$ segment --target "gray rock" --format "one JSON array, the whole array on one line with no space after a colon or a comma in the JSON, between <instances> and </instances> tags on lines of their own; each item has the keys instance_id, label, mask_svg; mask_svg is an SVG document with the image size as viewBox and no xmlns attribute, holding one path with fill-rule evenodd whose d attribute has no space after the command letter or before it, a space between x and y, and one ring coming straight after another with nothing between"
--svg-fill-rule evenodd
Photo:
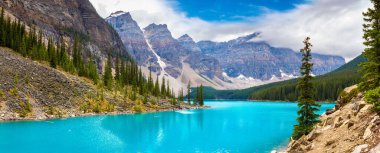
<instances>
[{"instance_id":1,"label":"gray rock","mask_svg":"<svg viewBox=\"0 0 380 153\"><path fill-rule=\"evenodd\" d=\"M315 131L313 131L309 134L308 134L307 138L306 136L307 141L312 141L313 140L321 134L320 132L313 130Z\"/></svg>"},{"instance_id":2,"label":"gray rock","mask_svg":"<svg viewBox=\"0 0 380 153\"><path fill-rule=\"evenodd\" d=\"M368 144L364 144L356 146L352 152L353 153L361 153L362 151L363 150L367 148L368 146Z\"/></svg>"},{"instance_id":3,"label":"gray rock","mask_svg":"<svg viewBox=\"0 0 380 153\"><path fill-rule=\"evenodd\" d=\"M335 140L330 140L326 142L325 146L329 146L335 143Z\"/></svg>"},{"instance_id":4,"label":"gray rock","mask_svg":"<svg viewBox=\"0 0 380 153\"><path fill-rule=\"evenodd\" d=\"M139 65L148 66L152 65L152 71L156 72L161 70L157 62L158 60L151 50L144 36L144 34L135 20L133 20L129 12L117 12L106 18L106 20L118 33L124 45L128 51L137 62Z\"/></svg>"}]
</instances>

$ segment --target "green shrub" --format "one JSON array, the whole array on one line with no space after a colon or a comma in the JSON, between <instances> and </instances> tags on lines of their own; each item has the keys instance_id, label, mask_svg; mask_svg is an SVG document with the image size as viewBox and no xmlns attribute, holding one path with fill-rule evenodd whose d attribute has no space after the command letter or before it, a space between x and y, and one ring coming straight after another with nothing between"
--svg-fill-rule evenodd
<instances>
[{"instance_id":1,"label":"green shrub","mask_svg":"<svg viewBox=\"0 0 380 153\"><path fill-rule=\"evenodd\" d=\"M0 90L0 99L4 98L5 96L5 94L1 88Z\"/></svg>"},{"instance_id":2,"label":"green shrub","mask_svg":"<svg viewBox=\"0 0 380 153\"><path fill-rule=\"evenodd\" d=\"M374 105L374 110L376 111L380 111L380 87L375 88L377 89L370 90L365 93L365 100L366 102Z\"/></svg>"},{"instance_id":3,"label":"green shrub","mask_svg":"<svg viewBox=\"0 0 380 153\"><path fill-rule=\"evenodd\" d=\"M29 116L29 115L32 111L31 105L30 104L28 99L27 101L23 102L22 100L19 105L20 105L21 109L19 111L20 116L23 117Z\"/></svg>"},{"instance_id":4,"label":"green shrub","mask_svg":"<svg viewBox=\"0 0 380 153\"><path fill-rule=\"evenodd\" d=\"M131 108L136 112L140 113L143 112L143 106L139 105L136 105Z\"/></svg>"},{"instance_id":5,"label":"green shrub","mask_svg":"<svg viewBox=\"0 0 380 153\"><path fill-rule=\"evenodd\" d=\"M344 91L341 92L340 96L341 98L339 102L338 103L342 106L343 106L348 103L357 95L359 91L355 88L356 89L353 89L348 93Z\"/></svg>"},{"instance_id":6,"label":"green shrub","mask_svg":"<svg viewBox=\"0 0 380 153\"><path fill-rule=\"evenodd\" d=\"M14 96L16 97L20 96L18 94L18 89L17 88L13 88L9 90L9 93Z\"/></svg>"}]
</instances>

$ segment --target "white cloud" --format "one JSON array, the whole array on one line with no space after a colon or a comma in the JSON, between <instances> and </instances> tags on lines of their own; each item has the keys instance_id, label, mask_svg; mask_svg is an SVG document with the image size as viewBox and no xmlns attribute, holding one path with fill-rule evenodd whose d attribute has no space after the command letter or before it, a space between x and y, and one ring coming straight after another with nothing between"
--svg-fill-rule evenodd
<instances>
[{"instance_id":1,"label":"white cloud","mask_svg":"<svg viewBox=\"0 0 380 153\"><path fill-rule=\"evenodd\" d=\"M267 41L272 45L280 47L288 47L298 51L302 46L302 41L306 36L310 36L314 45L313 52L343 56L347 59L351 59L360 54L363 49L362 40L362 12L371 5L368 0L314 0L306 4L296 6L296 8L287 12L277 12L271 11L259 17L247 17L244 22L210 22L197 18L188 17L185 12L178 11L176 3L170 3L164 0L90 0L101 16L106 17L111 13L119 10L131 12L132 16L139 24L143 28L152 23L163 24L167 24L174 37L178 37L184 34L188 34L193 37L196 41L203 40L226 41L240 36L258 31L262 32L262 38Z\"/></svg>"}]
</instances>

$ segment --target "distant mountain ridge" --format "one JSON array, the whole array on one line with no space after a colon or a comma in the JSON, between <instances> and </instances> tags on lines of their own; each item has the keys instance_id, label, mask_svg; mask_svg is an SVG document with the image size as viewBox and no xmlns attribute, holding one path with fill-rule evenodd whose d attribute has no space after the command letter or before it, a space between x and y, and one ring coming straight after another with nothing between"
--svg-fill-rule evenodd
<instances>
[{"instance_id":1,"label":"distant mountain ridge","mask_svg":"<svg viewBox=\"0 0 380 153\"><path fill-rule=\"evenodd\" d=\"M298 79L287 80L258 86L239 90L218 90L208 87L204 89L206 99L242 99L265 100L295 101L296 101L298 97L296 88ZM359 68L359 64L367 60L362 54L351 61L337 69L333 71L323 75L314 77L312 82L317 90L316 95L316 100L321 101L335 101L338 97L341 91L345 88L359 83L362 75L358 72ZM193 95L196 93L192 93L192 97Z\"/></svg>"},{"instance_id":2,"label":"distant mountain ridge","mask_svg":"<svg viewBox=\"0 0 380 153\"><path fill-rule=\"evenodd\" d=\"M129 12L117 12L106 18L106 21L119 33L122 40L127 49L140 65L145 68L145 74L147 74L149 67L161 77L166 77L173 83L178 85L178 87L185 87L189 80L193 86L202 84L208 86L219 89L240 89L293 78L299 76L300 54L290 49L273 47L263 41L257 41L261 33L255 33L225 42L201 41L196 43L187 33L177 39L173 37L167 25L163 24L151 24L144 28L140 28ZM313 54L313 61L315 65L314 74L319 75L327 73L346 63L343 57L317 54Z\"/></svg>"}]
</instances>

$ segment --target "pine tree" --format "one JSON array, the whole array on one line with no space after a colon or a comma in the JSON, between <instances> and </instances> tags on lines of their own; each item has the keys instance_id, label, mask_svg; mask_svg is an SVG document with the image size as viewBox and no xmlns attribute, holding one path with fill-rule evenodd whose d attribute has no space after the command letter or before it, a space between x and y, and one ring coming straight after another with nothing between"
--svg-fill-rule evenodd
<instances>
[{"instance_id":1,"label":"pine tree","mask_svg":"<svg viewBox=\"0 0 380 153\"><path fill-rule=\"evenodd\" d=\"M373 8L368 8L367 12L363 12L365 24L363 24L364 37L365 41L364 44L366 47L363 53L368 60L360 65L363 78L363 82L359 84L359 90L366 91L374 89L380 86L380 30L380 1L376 0L371 0L374 6Z\"/></svg>"},{"instance_id":2,"label":"pine tree","mask_svg":"<svg viewBox=\"0 0 380 153\"><path fill-rule=\"evenodd\" d=\"M166 93L167 91L166 92L165 81L165 77L162 78L161 87L161 95L162 97L166 97Z\"/></svg>"},{"instance_id":3,"label":"pine tree","mask_svg":"<svg viewBox=\"0 0 380 153\"><path fill-rule=\"evenodd\" d=\"M187 102L190 106L191 103L190 99L191 99L190 95L191 89L190 82L189 80L187 87Z\"/></svg>"},{"instance_id":4,"label":"pine tree","mask_svg":"<svg viewBox=\"0 0 380 153\"><path fill-rule=\"evenodd\" d=\"M106 88L110 90L112 90L113 77L112 76L112 61L111 52L109 52L107 61L105 67L103 78L103 83Z\"/></svg>"},{"instance_id":5,"label":"pine tree","mask_svg":"<svg viewBox=\"0 0 380 153\"><path fill-rule=\"evenodd\" d=\"M119 85L120 81L120 69L119 65L120 63L119 58L119 54L116 55L115 68L115 80Z\"/></svg>"},{"instance_id":6,"label":"pine tree","mask_svg":"<svg viewBox=\"0 0 380 153\"><path fill-rule=\"evenodd\" d=\"M202 83L199 89L200 90L199 93L200 94L199 97L199 105L202 106L204 105L203 90L203 86Z\"/></svg>"},{"instance_id":7,"label":"pine tree","mask_svg":"<svg viewBox=\"0 0 380 153\"><path fill-rule=\"evenodd\" d=\"M125 71L125 65L124 60L121 60L120 67L120 82L123 86L126 85L125 82L126 77L125 74L126 69Z\"/></svg>"},{"instance_id":8,"label":"pine tree","mask_svg":"<svg viewBox=\"0 0 380 153\"><path fill-rule=\"evenodd\" d=\"M169 80L167 80L167 83L166 88L167 86L166 92L167 90L166 96L169 97L175 97L171 95L173 95L171 91L170 93L170 87Z\"/></svg>"},{"instance_id":9,"label":"pine tree","mask_svg":"<svg viewBox=\"0 0 380 153\"><path fill-rule=\"evenodd\" d=\"M184 99L183 91L184 92L182 87L179 91L178 98L179 101L183 101Z\"/></svg>"},{"instance_id":10,"label":"pine tree","mask_svg":"<svg viewBox=\"0 0 380 153\"><path fill-rule=\"evenodd\" d=\"M299 80L298 84L298 88L300 91L300 95L298 99L298 105L300 109L297 113L300 116L297 118L298 124L294 126L294 129L292 137L295 139L299 139L300 137L309 133L312 129L315 124L320 121L318 119L319 115L314 112L319 110L320 105L314 101L314 90L313 86L311 82L312 77L311 74L313 64L311 62L312 57L311 56L311 48L312 46L310 42L309 42L311 38L307 37L304 42L305 46L301 51L302 55L303 55L301 69L300 67L300 72L302 76Z\"/></svg>"},{"instance_id":11,"label":"pine tree","mask_svg":"<svg viewBox=\"0 0 380 153\"><path fill-rule=\"evenodd\" d=\"M196 91L196 95L193 100L193 105L199 105L200 91L199 86L197 86Z\"/></svg>"},{"instance_id":12,"label":"pine tree","mask_svg":"<svg viewBox=\"0 0 380 153\"><path fill-rule=\"evenodd\" d=\"M149 70L148 85L148 90L152 93L154 89L153 88L154 85L153 84L152 74L151 69L151 65L150 63Z\"/></svg>"},{"instance_id":13,"label":"pine tree","mask_svg":"<svg viewBox=\"0 0 380 153\"><path fill-rule=\"evenodd\" d=\"M0 44L1 46L5 46L5 37L6 39L5 32L5 15L4 10L5 9L1 8L0 19Z\"/></svg>"},{"instance_id":14,"label":"pine tree","mask_svg":"<svg viewBox=\"0 0 380 153\"><path fill-rule=\"evenodd\" d=\"M159 88L159 84L158 80L159 78L157 74L156 81L154 87L154 96L159 96L160 94Z\"/></svg>"},{"instance_id":15,"label":"pine tree","mask_svg":"<svg viewBox=\"0 0 380 153\"><path fill-rule=\"evenodd\" d=\"M93 80L94 84L97 84L99 80L99 78L96 65L95 66L95 62L91 54L89 55L89 60L86 67L88 68L86 68L88 72L88 77Z\"/></svg>"},{"instance_id":16,"label":"pine tree","mask_svg":"<svg viewBox=\"0 0 380 153\"><path fill-rule=\"evenodd\" d=\"M48 56L50 65L52 68L56 68L57 64L56 61L56 57L55 55L56 53L54 45L53 40L51 37L48 41Z\"/></svg>"},{"instance_id":17,"label":"pine tree","mask_svg":"<svg viewBox=\"0 0 380 153\"><path fill-rule=\"evenodd\" d=\"M76 36L74 37L73 52L73 62L75 67L78 68L80 67L80 62L81 64L80 57L80 52L79 43L78 36Z\"/></svg>"}]
</instances>

